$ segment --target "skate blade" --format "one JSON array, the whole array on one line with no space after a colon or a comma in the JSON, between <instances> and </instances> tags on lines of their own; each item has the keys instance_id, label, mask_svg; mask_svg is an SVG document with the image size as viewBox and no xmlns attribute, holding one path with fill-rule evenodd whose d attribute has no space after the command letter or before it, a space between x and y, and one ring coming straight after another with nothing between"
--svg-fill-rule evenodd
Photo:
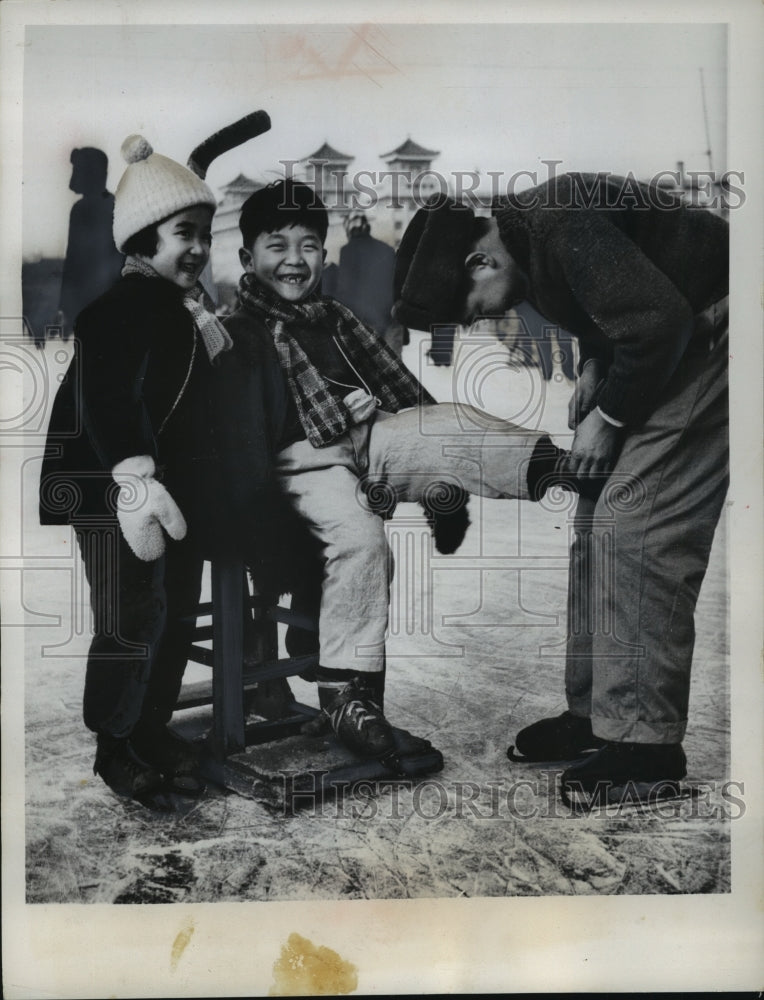
<instances>
[{"instance_id":1,"label":"skate blade","mask_svg":"<svg viewBox=\"0 0 764 1000\"><path fill-rule=\"evenodd\" d=\"M664 803L697 797L697 790L691 787L681 787L679 780L666 780L658 782L644 782L632 781L619 785L608 782L599 782L594 789L583 789L580 784L560 785L560 796L563 803L574 812L587 813L597 810L610 809L648 812L656 806Z\"/></svg>"},{"instance_id":2,"label":"skate blade","mask_svg":"<svg viewBox=\"0 0 764 1000\"><path fill-rule=\"evenodd\" d=\"M544 757L535 757L522 755L516 752L514 745L510 745L507 754L508 759L513 762L528 764L542 764L551 768L560 767L564 767L576 762L585 760L590 756L598 751L601 747L594 747L585 750L579 751L576 755L565 758L552 759Z\"/></svg>"}]
</instances>

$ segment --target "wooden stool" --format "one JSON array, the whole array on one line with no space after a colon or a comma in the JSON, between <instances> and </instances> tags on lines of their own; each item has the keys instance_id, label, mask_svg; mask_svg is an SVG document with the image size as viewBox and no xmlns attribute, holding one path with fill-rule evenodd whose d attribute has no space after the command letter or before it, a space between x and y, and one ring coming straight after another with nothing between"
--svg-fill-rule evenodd
<instances>
[{"instance_id":1,"label":"wooden stool","mask_svg":"<svg viewBox=\"0 0 764 1000\"><path fill-rule=\"evenodd\" d=\"M317 633L317 621L282 606L267 592L250 591L247 572L241 558L231 557L211 562L211 602L199 605L197 618L212 618L211 624L197 624L189 660L212 667L212 680L183 686L176 710L212 705L212 725L207 736L203 772L211 780L238 793L287 808L306 807L362 781L409 779L443 768L442 755L426 741L394 727L397 755L396 762L384 764L378 760L354 758L332 735L321 737L300 736L304 724L318 715L319 710L290 698L281 717L247 722L247 703L263 682L302 674L318 665L318 654L278 658L277 623ZM197 644L212 639L212 649ZM260 754L247 752L256 746L263 748Z\"/></svg>"},{"instance_id":2,"label":"wooden stool","mask_svg":"<svg viewBox=\"0 0 764 1000\"><path fill-rule=\"evenodd\" d=\"M318 710L294 701L290 702L287 715L277 720L263 720L245 725L247 698L265 681L298 675L318 665L318 654L278 659L277 626L279 622L317 633L317 622L281 606L271 594L250 591L248 577L242 559L232 557L211 562L211 602L200 604L196 618L212 618L210 625L197 623L189 660L212 667L212 680L184 686L177 705L178 710L212 704L212 726L208 743L216 759L223 760L249 746L292 735L308 720L318 714ZM212 639L212 650L198 644L202 641Z\"/></svg>"}]
</instances>

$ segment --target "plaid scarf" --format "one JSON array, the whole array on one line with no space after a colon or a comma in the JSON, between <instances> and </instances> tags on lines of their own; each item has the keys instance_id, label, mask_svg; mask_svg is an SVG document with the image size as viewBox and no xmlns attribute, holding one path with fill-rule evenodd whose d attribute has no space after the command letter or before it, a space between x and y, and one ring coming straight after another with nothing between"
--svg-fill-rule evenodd
<instances>
[{"instance_id":1,"label":"plaid scarf","mask_svg":"<svg viewBox=\"0 0 764 1000\"><path fill-rule=\"evenodd\" d=\"M391 412L433 401L431 397L387 345L348 309L336 300L314 294L302 303L290 303L278 297L262 285L253 274L245 273L240 280L239 295L242 307L260 318L270 331L303 428L310 443L317 448L329 444L346 431L351 423L347 409L335 395L328 382L311 361L293 335L294 329L319 327L332 336L373 395L379 399L382 409Z\"/></svg>"},{"instance_id":2,"label":"plaid scarf","mask_svg":"<svg viewBox=\"0 0 764 1000\"><path fill-rule=\"evenodd\" d=\"M222 352L231 349L232 345L231 337L214 314L208 311L202 303L205 293L202 284L198 281L194 288L185 292L183 299L183 305L190 313L211 362ZM156 278L161 277L151 265L136 256L127 256L121 275L138 274L148 278Z\"/></svg>"}]
</instances>

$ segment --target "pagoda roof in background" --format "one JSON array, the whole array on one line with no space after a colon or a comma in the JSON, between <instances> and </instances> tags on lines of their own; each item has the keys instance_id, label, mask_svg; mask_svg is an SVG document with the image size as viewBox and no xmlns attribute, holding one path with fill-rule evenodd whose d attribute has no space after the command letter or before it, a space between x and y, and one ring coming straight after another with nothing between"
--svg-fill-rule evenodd
<instances>
[{"instance_id":1,"label":"pagoda roof in background","mask_svg":"<svg viewBox=\"0 0 764 1000\"><path fill-rule=\"evenodd\" d=\"M328 142L325 142L317 151L310 155L303 158L302 162L310 162L316 160L324 160L332 162L347 163L351 162L355 157L351 155L342 153L332 147Z\"/></svg>"},{"instance_id":2,"label":"pagoda roof in background","mask_svg":"<svg viewBox=\"0 0 764 1000\"><path fill-rule=\"evenodd\" d=\"M226 194L241 191L252 191L264 187L269 183L271 179L276 179L275 177L270 179L266 175L261 175L251 178L240 172L234 179L220 186L220 190Z\"/></svg>"},{"instance_id":3,"label":"pagoda roof in background","mask_svg":"<svg viewBox=\"0 0 764 1000\"><path fill-rule=\"evenodd\" d=\"M398 159L413 159L417 160L426 159L431 159L439 155L439 151L430 150L420 145L408 137L404 142L395 149L387 153L381 155L381 159L385 160Z\"/></svg>"}]
</instances>

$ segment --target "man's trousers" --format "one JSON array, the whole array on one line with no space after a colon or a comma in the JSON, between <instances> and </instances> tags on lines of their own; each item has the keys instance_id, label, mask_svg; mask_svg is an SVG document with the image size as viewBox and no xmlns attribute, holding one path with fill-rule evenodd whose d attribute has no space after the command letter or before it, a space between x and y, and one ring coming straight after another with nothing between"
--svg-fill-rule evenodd
<instances>
[{"instance_id":1,"label":"man's trousers","mask_svg":"<svg viewBox=\"0 0 764 1000\"><path fill-rule=\"evenodd\" d=\"M687 722L691 667L695 635L694 612L728 485L727 300L723 300L700 317L707 323L707 335L697 332L650 418L626 438L612 476L596 504L579 498L570 560L566 686L569 709L578 716L591 716L593 732L599 737L617 742L678 743L683 739Z\"/></svg>"}]
</instances>

